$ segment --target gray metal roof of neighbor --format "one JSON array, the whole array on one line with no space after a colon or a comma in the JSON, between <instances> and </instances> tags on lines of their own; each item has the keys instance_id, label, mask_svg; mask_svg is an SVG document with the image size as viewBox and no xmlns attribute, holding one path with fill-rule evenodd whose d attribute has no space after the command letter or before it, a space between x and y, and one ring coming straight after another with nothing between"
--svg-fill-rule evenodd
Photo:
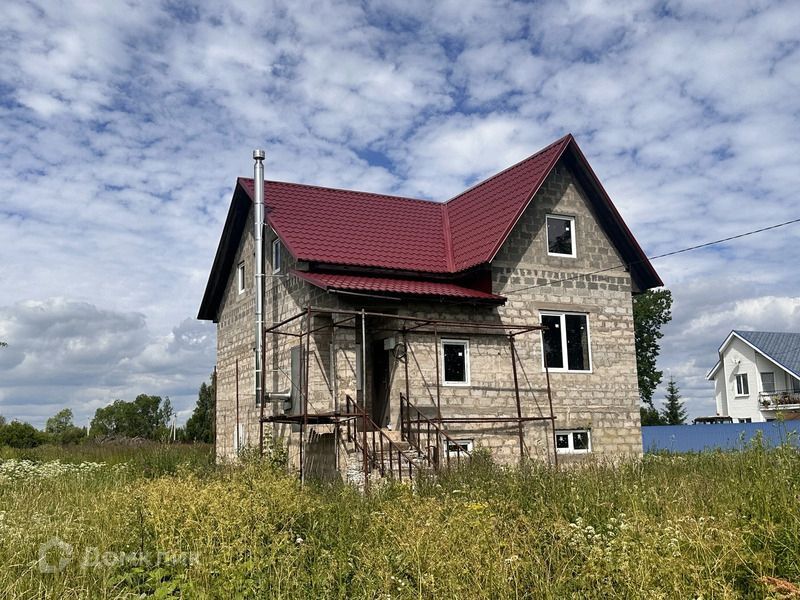
<instances>
[{"instance_id":1,"label":"gray metal roof of neighbor","mask_svg":"<svg viewBox=\"0 0 800 600\"><path fill-rule=\"evenodd\" d=\"M736 334L754 346L764 354L791 372L800 377L800 333L766 332L733 330Z\"/></svg>"}]
</instances>

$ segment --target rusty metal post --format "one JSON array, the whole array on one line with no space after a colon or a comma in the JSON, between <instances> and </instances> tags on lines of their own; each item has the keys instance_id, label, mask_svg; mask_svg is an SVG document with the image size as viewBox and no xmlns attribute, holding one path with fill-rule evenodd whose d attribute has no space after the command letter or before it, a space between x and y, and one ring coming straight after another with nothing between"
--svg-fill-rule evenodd
<instances>
[{"instance_id":1,"label":"rusty metal post","mask_svg":"<svg viewBox=\"0 0 800 600\"><path fill-rule=\"evenodd\" d=\"M407 333L405 323L403 323L402 335L403 345L405 349L404 363L405 381L405 396L407 404L410 400L410 384L409 379L408 356L409 351L407 337Z\"/></svg>"},{"instance_id":2,"label":"rusty metal post","mask_svg":"<svg viewBox=\"0 0 800 600\"><path fill-rule=\"evenodd\" d=\"M308 423L308 404L309 382L310 344L310 333L312 324L311 319L311 310L308 306L306 310L305 329L306 329L305 336L305 354L303 357L301 336L301 355L304 359L301 361L302 377L302 383L301 394L303 415L301 429L301 461L300 465L301 485L305 483L305 461L307 453L305 447Z\"/></svg>"},{"instance_id":3,"label":"rusty metal post","mask_svg":"<svg viewBox=\"0 0 800 600\"><path fill-rule=\"evenodd\" d=\"M261 380L261 384L259 387L260 396L259 439L259 455L263 457L264 451L264 428L265 406L265 384L266 370L265 366L266 350L266 329L262 326L261 335L262 340L261 347L261 370L260 374Z\"/></svg>"},{"instance_id":4,"label":"rusty metal post","mask_svg":"<svg viewBox=\"0 0 800 600\"><path fill-rule=\"evenodd\" d=\"M214 460L216 461L217 457L217 386L217 366L215 365L212 377L212 381L214 388L213 399L214 403L212 427L213 451Z\"/></svg>"},{"instance_id":5,"label":"rusty metal post","mask_svg":"<svg viewBox=\"0 0 800 600\"><path fill-rule=\"evenodd\" d=\"M367 447L367 414L366 405L367 383L366 372L367 368L366 361L366 317L365 310L361 309L361 350L362 354L361 361L361 382L363 406L361 408L363 417L362 418L363 428L362 426L363 452L364 487L365 493L368 489L369 481Z\"/></svg>"},{"instance_id":6,"label":"rusty metal post","mask_svg":"<svg viewBox=\"0 0 800 600\"><path fill-rule=\"evenodd\" d=\"M238 454L240 447L239 418L240 420L239 407L239 372L238 359L236 359L235 364L235 414L236 418L235 427L236 453Z\"/></svg>"},{"instance_id":7,"label":"rusty metal post","mask_svg":"<svg viewBox=\"0 0 800 600\"><path fill-rule=\"evenodd\" d=\"M546 376L547 390L550 414L550 421L551 425L554 460L554 466L558 468L558 457L556 443L555 416L553 410L553 406L549 373L549 369L547 364L546 357L544 357L545 371Z\"/></svg>"},{"instance_id":8,"label":"rusty metal post","mask_svg":"<svg viewBox=\"0 0 800 600\"><path fill-rule=\"evenodd\" d=\"M435 324L434 326L434 344L436 372L436 392L437 414L437 418L441 420L441 408L440 385L440 362L439 358L440 352L438 330Z\"/></svg>"},{"instance_id":9,"label":"rusty metal post","mask_svg":"<svg viewBox=\"0 0 800 600\"><path fill-rule=\"evenodd\" d=\"M513 376L517 414L519 420L518 425L520 460L524 459L524 438L520 397L518 381L515 341L513 336L509 334L509 339L511 354Z\"/></svg>"}]
</instances>

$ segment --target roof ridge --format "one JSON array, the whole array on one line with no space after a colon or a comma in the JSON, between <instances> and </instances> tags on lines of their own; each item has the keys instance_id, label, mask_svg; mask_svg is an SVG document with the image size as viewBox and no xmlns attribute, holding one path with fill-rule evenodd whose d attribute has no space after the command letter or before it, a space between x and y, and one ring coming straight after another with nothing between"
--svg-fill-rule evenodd
<instances>
[{"instance_id":1,"label":"roof ridge","mask_svg":"<svg viewBox=\"0 0 800 600\"><path fill-rule=\"evenodd\" d=\"M273 184L284 185L331 191L345 193L357 194L367 196L373 196L422 203L429 205L434 205L443 204L443 202L436 200L428 200L422 199L383 193L325 186L295 182L271 180L265 180L265 184ZM252 182L253 178L239 177L242 180Z\"/></svg>"},{"instance_id":2,"label":"roof ridge","mask_svg":"<svg viewBox=\"0 0 800 600\"><path fill-rule=\"evenodd\" d=\"M478 188L511 170L537 157L558 145L566 142L573 138L572 133L567 134L531 155L475 184L444 202L445 205Z\"/></svg>"}]
</instances>

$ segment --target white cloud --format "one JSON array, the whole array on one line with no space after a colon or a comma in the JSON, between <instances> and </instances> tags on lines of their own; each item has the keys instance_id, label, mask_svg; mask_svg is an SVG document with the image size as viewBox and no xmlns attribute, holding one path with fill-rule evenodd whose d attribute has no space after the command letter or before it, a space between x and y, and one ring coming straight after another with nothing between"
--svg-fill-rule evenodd
<instances>
[{"instance_id":1,"label":"white cloud","mask_svg":"<svg viewBox=\"0 0 800 600\"><path fill-rule=\"evenodd\" d=\"M800 14L792 2L664 3L647 1L521 2L492 1L335 3L243 2L184 4L21 2L5 2L0 21L0 305L5 315L26 315L25 328L43 327L31 314L77 312L91 327L63 335L48 353L32 342L1 352L15 378L0 381L0 413L37 419L43 400L69 403L85 413L120 392L179 394L186 402L213 365L213 326L193 323L236 176L251 173L250 149L267 147L267 177L443 199L572 131L646 251L657 253L797 217L800 74ZM707 411L712 392L701 379L727 329L744 326L800 329L789 302L800 294L794 267L800 232L796 227L765 233L726 246L656 262L675 299L675 322L666 331L662 367L676 375L694 414ZM57 380L71 380L80 364L87 375L61 400ZM38 368L51 369L53 378L43 383L30 374ZM3 320L2 332L21 325Z\"/></svg>"}]
</instances>

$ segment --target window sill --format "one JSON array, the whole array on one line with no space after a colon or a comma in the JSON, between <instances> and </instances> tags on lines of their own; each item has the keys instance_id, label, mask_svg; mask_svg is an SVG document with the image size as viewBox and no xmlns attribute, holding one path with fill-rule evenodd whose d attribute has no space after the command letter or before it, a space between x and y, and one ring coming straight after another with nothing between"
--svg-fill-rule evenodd
<instances>
[{"instance_id":1,"label":"window sill","mask_svg":"<svg viewBox=\"0 0 800 600\"><path fill-rule=\"evenodd\" d=\"M546 371L550 373L559 373L582 374L592 374L594 370L576 370L549 368L551 369L543 369L542 372Z\"/></svg>"},{"instance_id":2,"label":"window sill","mask_svg":"<svg viewBox=\"0 0 800 600\"><path fill-rule=\"evenodd\" d=\"M468 382L444 382L444 381L440 384L445 387L460 387L464 388L471 387L471 384Z\"/></svg>"},{"instance_id":3,"label":"window sill","mask_svg":"<svg viewBox=\"0 0 800 600\"><path fill-rule=\"evenodd\" d=\"M566 258L577 258L577 254L564 254L548 252L547 254L549 257Z\"/></svg>"}]
</instances>

